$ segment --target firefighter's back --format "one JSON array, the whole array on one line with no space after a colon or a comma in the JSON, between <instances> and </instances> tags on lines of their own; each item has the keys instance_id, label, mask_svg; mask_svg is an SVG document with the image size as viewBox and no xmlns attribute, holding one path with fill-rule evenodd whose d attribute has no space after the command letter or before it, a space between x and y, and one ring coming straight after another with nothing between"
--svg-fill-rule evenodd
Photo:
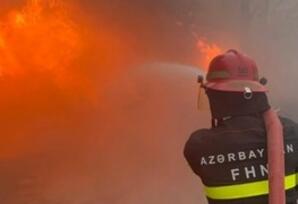
<instances>
[{"instance_id":1,"label":"firefighter's back","mask_svg":"<svg viewBox=\"0 0 298 204\"><path fill-rule=\"evenodd\" d=\"M221 125L215 128L209 129L205 129L194 132L186 144L184 153L187 160L193 170L201 179L204 185L206 195L210 204L268 204L268 173L267 160L266 137L266 132L262 118L255 116L239 116L223 121ZM287 200L288 204L296 203L298 196L296 189L296 174L298 163L298 125L290 120L283 118L282 121L284 129L285 156L286 160L286 176L285 180Z\"/></svg>"}]
</instances>

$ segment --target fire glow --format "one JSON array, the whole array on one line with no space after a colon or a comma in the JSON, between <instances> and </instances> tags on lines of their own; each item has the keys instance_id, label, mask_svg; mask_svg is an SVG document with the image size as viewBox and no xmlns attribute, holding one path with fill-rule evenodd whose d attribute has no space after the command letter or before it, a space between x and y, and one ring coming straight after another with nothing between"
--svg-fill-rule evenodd
<instances>
[{"instance_id":1,"label":"fire glow","mask_svg":"<svg viewBox=\"0 0 298 204\"><path fill-rule=\"evenodd\" d=\"M32 128L36 122L46 117L48 121L63 121L64 113L76 102L75 99L87 95L88 88L84 87L86 80L80 69L75 66L77 58L79 60L83 51L82 29L81 25L74 20L73 14L70 6L62 1L58 0L26 0L24 5L20 9L12 8L6 13L1 15L0 22L0 93L2 97L0 103L0 124L7 124L2 126L1 131L2 136L0 147L0 158L11 157L19 155L25 155L25 152L35 148L31 146L33 140L36 140L35 136L31 136L31 132L39 128ZM43 137L41 141L47 139Z\"/></svg>"},{"instance_id":2,"label":"fire glow","mask_svg":"<svg viewBox=\"0 0 298 204\"><path fill-rule=\"evenodd\" d=\"M199 51L201 56L199 64L204 68L202 69L207 70L210 62L211 62L212 59L218 55L223 53L223 49L218 45L215 43L210 43L203 39L199 39L197 43L197 47Z\"/></svg>"},{"instance_id":3,"label":"fire glow","mask_svg":"<svg viewBox=\"0 0 298 204\"><path fill-rule=\"evenodd\" d=\"M7 16L0 20L0 72L4 75L15 75L25 73L30 70L39 71L51 71L58 75L65 69L70 66L72 61L78 56L80 49L80 35L75 24L68 15L66 5L57 0L27 0L23 8L9 12Z\"/></svg>"}]
</instances>

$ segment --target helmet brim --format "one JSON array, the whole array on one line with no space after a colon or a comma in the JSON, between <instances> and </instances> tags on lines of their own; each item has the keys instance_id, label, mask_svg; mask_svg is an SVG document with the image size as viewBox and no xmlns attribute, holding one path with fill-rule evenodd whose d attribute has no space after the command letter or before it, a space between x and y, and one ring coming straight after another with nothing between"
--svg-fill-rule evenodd
<instances>
[{"instance_id":1,"label":"helmet brim","mask_svg":"<svg viewBox=\"0 0 298 204\"><path fill-rule=\"evenodd\" d=\"M258 81L244 80L221 80L223 81L211 82L207 82L205 85L206 88L212 89L220 91L238 92L242 92L245 91L246 88L250 88L253 92L267 92L268 90L266 87L259 82Z\"/></svg>"}]
</instances>

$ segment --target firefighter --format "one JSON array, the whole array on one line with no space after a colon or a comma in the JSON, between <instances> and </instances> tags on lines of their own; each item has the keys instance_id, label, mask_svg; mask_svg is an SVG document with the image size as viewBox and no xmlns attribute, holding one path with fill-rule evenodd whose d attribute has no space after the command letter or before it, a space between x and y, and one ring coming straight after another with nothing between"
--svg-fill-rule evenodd
<instances>
[{"instance_id":1,"label":"firefighter","mask_svg":"<svg viewBox=\"0 0 298 204\"><path fill-rule=\"evenodd\" d=\"M298 196L296 189L296 179L298 163L298 125L290 119L276 117L280 123L282 147L281 154L284 159L285 163L278 163L280 160L273 158L268 167L267 140L267 133L272 134L266 120L266 114L271 110L266 93L265 80L259 80L258 71L256 64L251 58L235 50L230 50L225 53L214 58L209 65L209 70L207 74L206 81L202 86L208 96L212 119L212 128L197 130L190 137L186 143L184 150L184 155L188 163L195 174L200 177L204 187L203 187L209 204L267 204L270 200L269 191L269 183L268 179L273 169L269 171L270 165L273 166L276 161L280 168L276 170L285 173L281 178L284 186L282 193L277 196L282 197L284 192L287 204L296 204ZM282 200L275 203L283 204ZM279 151L273 147L274 151ZM276 196L273 200L277 200Z\"/></svg>"}]
</instances>

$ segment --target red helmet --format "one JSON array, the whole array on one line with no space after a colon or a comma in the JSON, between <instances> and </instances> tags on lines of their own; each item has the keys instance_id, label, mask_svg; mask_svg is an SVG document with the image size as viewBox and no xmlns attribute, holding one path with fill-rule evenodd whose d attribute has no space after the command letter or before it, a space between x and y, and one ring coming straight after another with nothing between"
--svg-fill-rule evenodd
<instances>
[{"instance_id":1,"label":"red helmet","mask_svg":"<svg viewBox=\"0 0 298 204\"><path fill-rule=\"evenodd\" d=\"M253 92L265 92L267 91L266 87L259 82L258 69L255 61L248 57L242 54L235 50L230 50L225 53L216 57L211 61L207 75L207 82L205 85L206 88L222 91L238 92L242 92L247 90L251 90Z\"/></svg>"}]
</instances>

